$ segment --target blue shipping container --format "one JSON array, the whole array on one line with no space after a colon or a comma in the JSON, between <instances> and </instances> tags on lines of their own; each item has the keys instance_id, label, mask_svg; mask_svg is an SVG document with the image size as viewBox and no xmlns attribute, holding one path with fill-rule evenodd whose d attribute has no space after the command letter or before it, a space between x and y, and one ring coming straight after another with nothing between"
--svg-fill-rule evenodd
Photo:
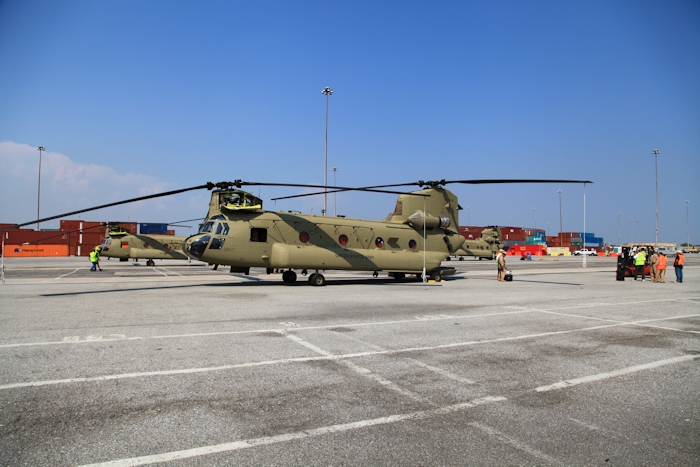
<instances>
[{"instance_id":1,"label":"blue shipping container","mask_svg":"<svg viewBox=\"0 0 700 467\"><path fill-rule=\"evenodd\" d=\"M167 224L157 224L143 223L139 225L139 230L141 234L167 234Z\"/></svg>"}]
</instances>

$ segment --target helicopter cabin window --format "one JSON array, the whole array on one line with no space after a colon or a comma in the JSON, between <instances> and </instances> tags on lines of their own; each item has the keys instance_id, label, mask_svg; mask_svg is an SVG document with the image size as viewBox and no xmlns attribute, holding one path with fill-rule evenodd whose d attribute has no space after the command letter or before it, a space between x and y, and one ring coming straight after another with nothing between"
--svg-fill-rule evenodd
<instances>
[{"instance_id":1,"label":"helicopter cabin window","mask_svg":"<svg viewBox=\"0 0 700 467\"><path fill-rule=\"evenodd\" d=\"M308 232L304 231L302 232L300 232L299 237L300 242L306 244L304 243L308 243L310 239L310 236Z\"/></svg>"},{"instance_id":2,"label":"helicopter cabin window","mask_svg":"<svg viewBox=\"0 0 700 467\"><path fill-rule=\"evenodd\" d=\"M417 242L415 240L411 239L408 244L410 249L416 249L417 245Z\"/></svg>"},{"instance_id":3,"label":"helicopter cabin window","mask_svg":"<svg viewBox=\"0 0 700 467\"><path fill-rule=\"evenodd\" d=\"M121 248L124 249L129 248L129 242L127 241L122 241L121 244Z\"/></svg>"},{"instance_id":4,"label":"helicopter cabin window","mask_svg":"<svg viewBox=\"0 0 700 467\"><path fill-rule=\"evenodd\" d=\"M265 228L251 228L251 232L250 239L251 242L267 242L267 229Z\"/></svg>"},{"instance_id":5,"label":"helicopter cabin window","mask_svg":"<svg viewBox=\"0 0 700 467\"><path fill-rule=\"evenodd\" d=\"M377 237L375 241L375 244L377 248L381 248L384 246L384 242L383 238L379 237Z\"/></svg>"},{"instance_id":6,"label":"helicopter cabin window","mask_svg":"<svg viewBox=\"0 0 700 467\"><path fill-rule=\"evenodd\" d=\"M214 237L211 241L209 248L211 250L219 250L222 248L225 241L225 238L220 238Z\"/></svg>"},{"instance_id":7,"label":"helicopter cabin window","mask_svg":"<svg viewBox=\"0 0 700 467\"><path fill-rule=\"evenodd\" d=\"M207 233L211 232L214 224L214 222L209 221L211 222L206 222L201 228L199 233Z\"/></svg>"},{"instance_id":8,"label":"helicopter cabin window","mask_svg":"<svg viewBox=\"0 0 700 467\"><path fill-rule=\"evenodd\" d=\"M345 246L348 244L348 239L347 235L344 234L340 235L340 236L338 241L340 245Z\"/></svg>"},{"instance_id":9,"label":"helicopter cabin window","mask_svg":"<svg viewBox=\"0 0 700 467\"><path fill-rule=\"evenodd\" d=\"M216 235L227 235L229 231L229 227L227 223L223 222L219 223L216 228Z\"/></svg>"}]
</instances>

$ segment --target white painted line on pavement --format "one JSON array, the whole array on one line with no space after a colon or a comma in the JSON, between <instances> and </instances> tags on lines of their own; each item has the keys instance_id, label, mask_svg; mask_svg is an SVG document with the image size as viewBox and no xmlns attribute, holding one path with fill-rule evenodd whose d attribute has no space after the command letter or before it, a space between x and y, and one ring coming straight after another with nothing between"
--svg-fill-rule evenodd
<instances>
[{"instance_id":1,"label":"white painted line on pavement","mask_svg":"<svg viewBox=\"0 0 700 467\"><path fill-rule=\"evenodd\" d=\"M140 377L163 376L182 374L199 373L269 365L316 361L323 360L339 360L369 356L398 354L403 353L416 352L492 343L512 341L573 333L577 332L609 328L620 327L619 323L610 325L599 326L569 330L490 339L437 345L433 346L403 348L384 351L371 351L348 354L330 355L324 355L313 357L304 357L226 365L210 367L160 371L130 373L90 377L70 378L58 380L40 381L0 385L0 390L24 387L29 387L73 383L111 380Z\"/></svg>"},{"instance_id":2,"label":"white painted line on pavement","mask_svg":"<svg viewBox=\"0 0 700 467\"><path fill-rule=\"evenodd\" d=\"M82 267L77 269L76 269L71 272L68 273L54 278L54 280L57 280L72 274L82 269L86 269L88 267Z\"/></svg>"},{"instance_id":3,"label":"white painted line on pavement","mask_svg":"<svg viewBox=\"0 0 700 467\"><path fill-rule=\"evenodd\" d=\"M429 365L421 361L411 358L405 359L414 364L446 377L447 378L459 382L470 385L476 384L476 381L461 377L445 370L440 368Z\"/></svg>"},{"instance_id":4,"label":"white painted line on pavement","mask_svg":"<svg viewBox=\"0 0 700 467\"><path fill-rule=\"evenodd\" d=\"M476 422L472 422L467 425L477 428L501 442L509 445L531 456L546 462L549 465L562 466L566 465L560 462L556 459L519 441L507 436L501 432L491 427Z\"/></svg>"},{"instance_id":5,"label":"white painted line on pavement","mask_svg":"<svg viewBox=\"0 0 700 467\"><path fill-rule=\"evenodd\" d=\"M559 382L546 386L542 386L535 389L538 392L544 392L566 388L573 386L620 376L672 364L689 361L700 358L700 355L688 355L684 356L633 366L612 371Z\"/></svg>"},{"instance_id":6,"label":"white painted line on pavement","mask_svg":"<svg viewBox=\"0 0 700 467\"><path fill-rule=\"evenodd\" d=\"M375 373L368 369L354 363L346 359L334 360L339 364L343 365L349 368L354 372L362 376L370 379L387 388L403 395L413 400L434 405L433 402L411 391L402 388L393 382ZM282 333L286 337L315 352L325 356L332 356L332 354L306 341L295 335Z\"/></svg>"},{"instance_id":7,"label":"white painted line on pavement","mask_svg":"<svg viewBox=\"0 0 700 467\"><path fill-rule=\"evenodd\" d=\"M158 454L114 460L106 462L85 465L81 467L128 467L158 463L166 463L181 459L185 459L267 445L355 430L380 425L391 424L406 421L415 421L452 413L475 407L486 403L506 401L506 397L486 397L470 401L423 411L392 415L384 417L322 427L292 433L244 440Z\"/></svg>"}]
</instances>

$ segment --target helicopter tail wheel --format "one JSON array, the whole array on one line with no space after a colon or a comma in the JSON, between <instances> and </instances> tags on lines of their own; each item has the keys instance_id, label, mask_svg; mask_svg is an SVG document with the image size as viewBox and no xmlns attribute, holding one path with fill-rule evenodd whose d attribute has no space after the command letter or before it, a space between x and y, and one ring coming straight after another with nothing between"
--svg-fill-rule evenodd
<instances>
[{"instance_id":1,"label":"helicopter tail wheel","mask_svg":"<svg viewBox=\"0 0 700 467\"><path fill-rule=\"evenodd\" d=\"M374 271L372 276L375 278L378 277L379 273L378 275L378 271Z\"/></svg>"},{"instance_id":2,"label":"helicopter tail wheel","mask_svg":"<svg viewBox=\"0 0 700 467\"><path fill-rule=\"evenodd\" d=\"M147 266L155 266L155 264L153 260L147 260Z\"/></svg>"},{"instance_id":3,"label":"helicopter tail wheel","mask_svg":"<svg viewBox=\"0 0 700 467\"><path fill-rule=\"evenodd\" d=\"M307 271L306 269L303 269L301 272L302 275L305 276L306 276L308 272Z\"/></svg>"},{"instance_id":4,"label":"helicopter tail wheel","mask_svg":"<svg viewBox=\"0 0 700 467\"><path fill-rule=\"evenodd\" d=\"M291 270L283 271L282 278L285 283L293 283L297 280L297 276L295 272Z\"/></svg>"},{"instance_id":5,"label":"helicopter tail wheel","mask_svg":"<svg viewBox=\"0 0 700 467\"><path fill-rule=\"evenodd\" d=\"M325 277L321 274L317 273L315 273L310 276L309 280L313 286L324 286L326 283Z\"/></svg>"}]
</instances>

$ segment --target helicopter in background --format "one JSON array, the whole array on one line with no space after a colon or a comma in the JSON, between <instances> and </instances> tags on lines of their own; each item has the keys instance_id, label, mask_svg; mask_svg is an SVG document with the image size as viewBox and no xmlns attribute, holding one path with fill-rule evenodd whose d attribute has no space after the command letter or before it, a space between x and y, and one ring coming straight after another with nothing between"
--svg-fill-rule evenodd
<instances>
[{"instance_id":1,"label":"helicopter in background","mask_svg":"<svg viewBox=\"0 0 700 467\"><path fill-rule=\"evenodd\" d=\"M243 186L272 186L328 189L323 185L246 182L241 181L213 183L121 201L30 222L25 225L112 206L206 188L212 191L207 217L199 232L183 240L182 251L191 258L212 264L229 265L232 272L248 273L251 267L284 270L282 278L285 283L294 283L298 279L295 270L314 271L309 277L311 285L322 286L327 283L322 270L370 271L376 277L381 270L398 280L410 275L438 281L443 277L455 273L455 268L441 267L441 262L461 249L466 239L458 233L458 212L461 208L456 195L445 188L446 184L557 183L593 183L589 181L561 180L514 180L492 179L484 180L423 181L361 188L333 187L333 191L358 191L399 194L394 210L382 220L368 220L278 211L265 211L261 199L243 190ZM385 188L418 186L417 190L409 192L391 191Z\"/></svg>"},{"instance_id":2,"label":"helicopter in background","mask_svg":"<svg viewBox=\"0 0 700 467\"><path fill-rule=\"evenodd\" d=\"M459 258L460 262L466 256L476 257L480 260L487 259L494 259L497 252L502 246L500 230L497 227L494 226L483 229L478 238L472 239L466 239L463 245L455 252L454 256Z\"/></svg>"},{"instance_id":3,"label":"helicopter in background","mask_svg":"<svg viewBox=\"0 0 700 467\"><path fill-rule=\"evenodd\" d=\"M146 266L155 266L154 259L176 259L185 260L189 259L182 249L183 242L187 237L183 236L148 234L133 234L117 224L107 226L105 237L99 246L100 256L110 258L117 258L122 261L146 259Z\"/></svg>"}]
</instances>

